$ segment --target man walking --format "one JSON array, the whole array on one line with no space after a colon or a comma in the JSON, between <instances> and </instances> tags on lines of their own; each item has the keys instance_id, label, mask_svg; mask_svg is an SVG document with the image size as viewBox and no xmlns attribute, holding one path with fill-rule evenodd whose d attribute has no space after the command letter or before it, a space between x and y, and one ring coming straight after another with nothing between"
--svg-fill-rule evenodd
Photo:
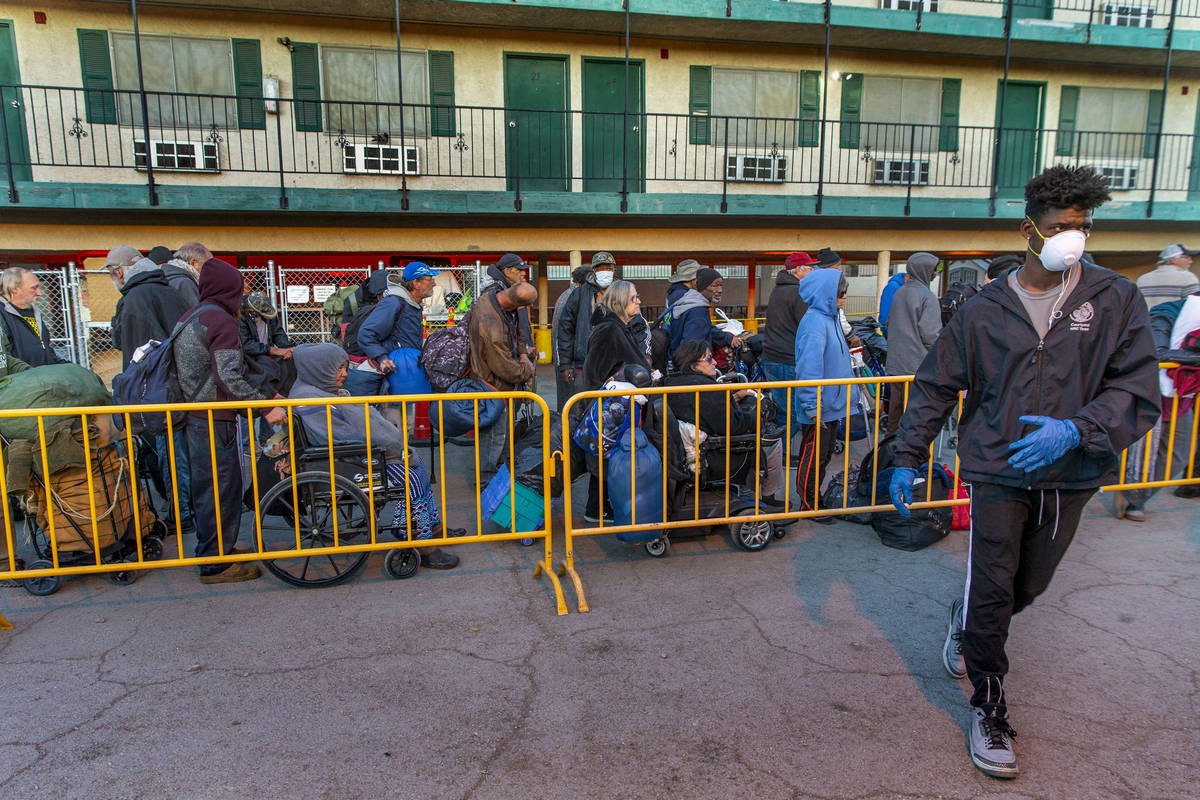
<instances>
[{"instance_id":1,"label":"man walking","mask_svg":"<svg viewBox=\"0 0 1200 800\"><path fill-rule=\"evenodd\" d=\"M887 371L891 375L906 375L914 373L936 339L942 327L940 306L929 285L938 264L937 257L927 252L917 252L910 256L906 265L907 279L895 294L889 315ZM904 407L904 386L900 384L889 384L890 395L886 433L891 434L898 428Z\"/></svg>"},{"instance_id":2,"label":"man walking","mask_svg":"<svg viewBox=\"0 0 1200 800\"><path fill-rule=\"evenodd\" d=\"M1200 252L1196 250L1191 250L1180 244L1170 244L1160 252L1156 269L1142 275L1137 280L1137 286L1149 309L1161 303L1179 300L1200 290L1200 281L1190 268L1193 262L1193 256Z\"/></svg>"},{"instance_id":3,"label":"man walking","mask_svg":"<svg viewBox=\"0 0 1200 800\"><path fill-rule=\"evenodd\" d=\"M798 292L799 282L813 270L814 261L806 252L788 254L783 269L778 274L768 300L763 337L762 369L768 381L793 381L795 374L795 344L797 328L808 307ZM786 388L777 388L769 390L778 407L777 423L781 428L786 424L788 405L787 400L788 392Z\"/></svg>"},{"instance_id":4,"label":"man walking","mask_svg":"<svg viewBox=\"0 0 1200 800\"><path fill-rule=\"evenodd\" d=\"M987 285L968 302L969 312L955 315L918 368L894 446L895 466L889 494L898 511L907 517L918 469L928 458L928 446L966 391L960 426L961 477L972 485L970 550L965 599L953 603L942 659L954 678L969 677L972 686L969 752L976 766L990 776L1009 778L1018 775L1004 683L1009 664L1005 649L1011 617L1031 604L1045 589L1074 536L1084 506L1100 485L1115 479L1121 451L1151 428L1159 412L1155 350L1146 309L1132 282L1107 269L1081 264L1084 244L1092 229L1093 211L1110 198L1105 180L1089 167L1054 166L1025 185L1025 218L1019 228L1028 245L1022 267Z\"/></svg>"},{"instance_id":5,"label":"man walking","mask_svg":"<svg viewBox=\"0 0 1200 800\"><path fill-rule=\"evenodd\" d=\"M503 290L485 293L473 308L469 325L471 377L484 381L501 392L517 390L533 378L534 366L527 353L521 349L518 311L528 308L537 301L537 289L527 281ZM483 487L494 477L507 455L508 416L502 416L493 426L481 432L478 444L481 480ZM506 403L508 414L513 412L512 401Z\"/></svg>"}]
</instances>

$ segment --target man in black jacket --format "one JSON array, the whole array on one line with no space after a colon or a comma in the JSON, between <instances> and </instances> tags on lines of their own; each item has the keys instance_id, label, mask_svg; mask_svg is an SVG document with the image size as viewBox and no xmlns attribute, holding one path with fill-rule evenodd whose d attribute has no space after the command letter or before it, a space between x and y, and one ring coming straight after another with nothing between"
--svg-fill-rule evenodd
<instances>
[{"instance_id":1,"label":"man in black jacket","mask_svg":"<svg viewBox=\"0 0 1200 800\"><path fill-rule=\"evenodd\" d=\"M151 340L165 341L188 307L182 297L171 287L159 266L148 258L140 258L128 267L110 267L110 276L122 295L118 301L111 323L112 341L122 350L122 368L127 368L136 349Z\"/></svg>"},{"instance_id":2,"label":"man in black jacket","mask_svg":"<svg viewBox=\"0 0 1200 800\"><path fill-rule=\"evenodd\" d=\"M808 309L798 290L799 280L812 271L815 262L806 252L788 254L783 270L778 273L768 301L763 337L762 367L766 378L771 381L789 381L795 379L795 346L796 332L800 321ZM777 388L769 390L778 407L777 423L781 428L786 424L788 405L786 388Z\"/></svg>"},{"instance_id":3,"label":"man in black jacket","mask_svg":"<svg viewBox=\"0 0 1200 800\"><path fill-rule=\"evenodd\" d=\"M0 272L0 327L7 338L12 354L32 367L66 362L58 356L51 345L50 329L36 303L42 295L39 277L30 270L20 267L10 267Z\"/></svg>"},{"instance_id":4,"label":"man in black jacket","mask_svg":"<svg viewBox=\"0 0 1200 800\"><path fill-rule=\"evenodd\" d=\"M943 650L944 665L955 678L969 677L973 688L969 749L974 764L990 776L1012 778L1018 773L1003 683L1009 667L1005 649L1011 616L1027 607L1044 591L1074 535L1084 506L1099 486L1116 478L1120 452L1152 428L1159 411L1155 349L1146 308L1134 284L1110 270L1080 263L1095 209L1109 199L1107 184L1092 168L1053 166L1025 186L1025 218L1019 229L1028 243L1022 267L985 286L950 321L917 370L894 447L895 464L890 493L898 511L907 517L917 471L928 458L928 447L965 392L960 431L961 478L972 485L970 549L965 599L954 602Z\"/></svg>"},{"instance_id":5,"label":"man in black jacket","mask_svg":"<svg viewBox=\"0 0 1200 800\"><path fill-rule=\"evenodd\" d=\"M611 253L601 251L594 255L590 265L577 268L572 273L572 284L558 299L555 305L552 328L552 340L553 360L557 371L556 382L558 408L560 412L568 400L579 388L583 365L588 353L588 343L592 327L592 317L599 301L599 297L614 281L616 263Z\"/></svg>"}]
</instances>

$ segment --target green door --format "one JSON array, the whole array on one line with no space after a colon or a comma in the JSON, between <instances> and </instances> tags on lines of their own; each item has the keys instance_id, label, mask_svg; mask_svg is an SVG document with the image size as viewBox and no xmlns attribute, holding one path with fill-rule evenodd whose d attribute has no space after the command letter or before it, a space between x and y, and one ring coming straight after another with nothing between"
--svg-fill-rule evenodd
<instances>
[{"instance_id":1,"label":"green door","mask_svg":"<svg viewBox=\"0 0 1200 800\"><path fill-rule=\"evenodd\" d=\"M1053 11L1053 0L1014 0L1013 15L1013 20L1026 19L1051 19Z\"/></svg>"},{"instance_id":2,"label":"green door","mask_svg":"<svg viewBox=\"0 0 1200 800\"><path fill-rule=\"evenodd\" d=\"M0 183L8 180L8 161L12 160L13 176L16 180L31 181L31 171L24 115L24 97L16 86L20 84L13 25L10 20L0 20L0 106L3 110L4 126L0 128L0 134L7 131L7 141L0 141Z\"/></svg>"},{"instance_id":3,"label":"green door","mask_svg":"<svg viewBox=\"0 0 1200 800\"><path fill-rule=\"evenodd\" d=\"M1010 81L1005 94L1003 117L1003 128L1000 133L998 181L997 188L1000 195L1022 194L1024 185L1035 175L1039 157L1039 129L1041 119L1043 84L1014 82ZM999 107L999 89L997 97Z\"/></svg>"},{"instance_id":4,"label":"green door","mask_svg":"<svg viewBox=\"0 0 1200 800\"><path fill-rule=\"evenodd\" d=\"M508 190L515 190L519 179L519 190L564 191L569 190L569 146L567 104L567 56L505 54L504 70L505 90L506 175Z\"/></svg>"},{"instance_id":5,"label":"green door","mask_svg":"<svg viewBox=\"0 0 1200 800\"><path fill-rule=\"evenodd\" d=\"M629 98L627 108L625 102L625 62L617 59L584 58L582 92L583 114L583 191L618 192L622 190L622 175L626 176L628 192L644 192L644 148L643 61L630 61L628 78Z\"/></svg>"},{"instance_id":6,"label":"green door","mask_svg":"<svg viewBox=\"0 0 1200 800\"><path fill-rule=\"evenodd\" d=\"M1200 105L1198 105L1192 145L1188 187L1188 200L1200 200Z\"/></svg>"}]
</instances>

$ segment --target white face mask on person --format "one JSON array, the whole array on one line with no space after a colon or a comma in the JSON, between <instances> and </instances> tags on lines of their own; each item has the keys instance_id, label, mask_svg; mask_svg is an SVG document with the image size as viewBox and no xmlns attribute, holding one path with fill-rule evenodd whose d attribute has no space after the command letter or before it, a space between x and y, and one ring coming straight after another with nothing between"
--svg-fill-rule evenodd
<instances>
[{"instance_id":1,"label":"white face mask on person","mask_svg":"<svg viewBox=\"0 0 1200 800\"><path fill-rule=\"evenodd\" d=\"M614 276L614 272L610 270L601 270L594 273L596 285L601 288L606 288L613 283Z\"/></svg>"},{"instance_id":2,"label":"white face mask on person","mask_svg":"<svg viewBox=\"0 0 1200 800\"><path fill-rule=\"evenodd\" d=\"M1045 268L1051 272L1063 272L1069 269L1080 261L1085 249L1087 234L1080 230L1074 229L1063 231L1047 238L1038 229L1035 223L1030 219L1036 234L1043 239L1043 245L1040 253L1036 253Z\"/></svg>"}]
</instances>

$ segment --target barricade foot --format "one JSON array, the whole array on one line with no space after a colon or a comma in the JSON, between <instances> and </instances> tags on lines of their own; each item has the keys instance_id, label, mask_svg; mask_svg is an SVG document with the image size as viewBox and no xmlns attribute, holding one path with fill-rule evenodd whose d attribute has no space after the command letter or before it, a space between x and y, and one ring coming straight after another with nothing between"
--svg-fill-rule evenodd
<instances>
[{"instance_id":1,"label":"barricade foot","mask_svg":"<svg viewBox=\"0 0 1200 800\"><path fill-rule=\"evenodd\" d=\"M558 576L547 565L546 560L541 560L536 564L533 576L535 579L541 576L544 572L551 582L555 593L557 612L558 615L565 615L569 613L561 583Z\"/></svg>"},{"instance_id":2,"label":"barricade foot","mask_svg":"<svg viewBox=\"0 0 1200 800\"><path fill-rule=\"evenodd\" d=\"M13 625L0 613L0 630L13 630Z\"/></svg>"},{"instance_id":3,"label":"barricade foot","mask_svg":"<svg viewBox=\"0 0 1200 800\"><path fill-rule=\"evenodd\" d=\"M567 566L566 562L560 562L558 569L558 576L569 575L573 584L577 598L578 611L581 613L586 613L590 611L585 595L579 575L573 567Z\"/></svg>"}]
</instances>

